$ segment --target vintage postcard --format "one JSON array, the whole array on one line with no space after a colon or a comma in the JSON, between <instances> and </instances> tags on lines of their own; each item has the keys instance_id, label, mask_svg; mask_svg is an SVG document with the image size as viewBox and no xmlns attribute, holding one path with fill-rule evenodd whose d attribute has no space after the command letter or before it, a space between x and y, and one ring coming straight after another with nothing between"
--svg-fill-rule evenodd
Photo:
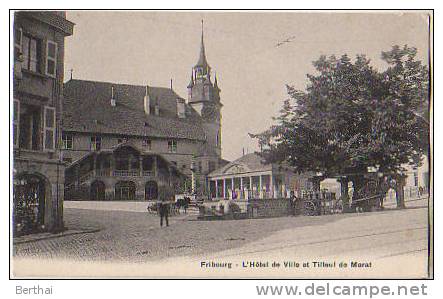
<instances>
[{"instance_id":1,"label":"vintage postcard","mask_svg":"<svg viewBox=\"0 0 443 299\"><path fill-rule=\"evenodd\" d=\"M11 11L11 146L12 150L10 207L11 278L202 278L399 279L433 279L433 235L432 116L433 11L263 11L23 11Z\"/></svg>"}]
</instances>

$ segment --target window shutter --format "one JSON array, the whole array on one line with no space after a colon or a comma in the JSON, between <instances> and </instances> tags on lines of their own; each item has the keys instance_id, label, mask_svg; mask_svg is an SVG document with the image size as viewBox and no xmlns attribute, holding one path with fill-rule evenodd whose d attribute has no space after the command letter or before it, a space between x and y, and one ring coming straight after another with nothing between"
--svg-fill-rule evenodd
<instances>
[{"instance_id":1,"label":"window shutter","mask_svg":"<svg viewBox=\"0 0 443 299\"><path fill-rule=\"evenodd\" d=\"M54 42L49 40L47 41L46 50L46 73L47 75L52 77L56 77L57 59L57 50L58 52L57 43Z\"/></svg>"},{"instance_id":2,"label":"window shutter","mask_svg":"<svg viewBox=\"0 0 443 299\"><path fill-rule=\"evenodd\" d=\"M21 54L22 50L22 39L23 33L22 28L19 28L15 30L14 42L15 52L14 54L17 55Z\"/></svg>"},{"instance_id":3,"label":"window shutter","mask_svg":"<svg viewBox=\"0 0 443 299\"><path fill-rule=\"evenodd\" d=\"M44 145L44 150L51 151L55 150L55 131L56 125L55 108L46 106L44 108L44 140L43 147Z\"/></svg>"},{"instance_id":4,"label":"window shutter","mask_svg":"<svg viewBox=\"0 0 443 299\"><path fill-rule=\"evenodd\" d=\"M15 147L19 147L19 135L20 129L19 125L20 121L20 102L16 99L14 99L13 104L13 146Z\"/></svg>"}]
</instances>

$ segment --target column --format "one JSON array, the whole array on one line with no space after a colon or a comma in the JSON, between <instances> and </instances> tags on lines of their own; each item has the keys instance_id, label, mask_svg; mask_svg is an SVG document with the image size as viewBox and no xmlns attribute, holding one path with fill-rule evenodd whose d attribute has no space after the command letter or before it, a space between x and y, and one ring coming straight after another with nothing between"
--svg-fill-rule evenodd
<instances>
[{"instance_id":1,"label":"column","mask_svg":"<svg viewBox=\"0 0 443 299\"><path fill-rule=\"evenodd\" d=\"M156 177L158 176L158 161L157 156L154 155L153 158L153 176Z\"/></svg>"},{"instance_id":2,"label":"column","mask_svg":"<svg viewBox=\"0 0 443 299\"><path fill-rule=\"evenodd\" d=\"M195 194L196 190L196 180L195 171L191 166L191 190L192 194Z\"/></svg>"},{"instance_id":3,"label":"column","mask_svg":"<svg viewBox=\"0 0 443 299\"><path fill-rule=\"evenodd\" d=\"M271 171L270 178L270 188L271 198L275 198L274 189L273 183L274 183L272 172Z\"/></svg>"},{"instance_id":4,"label":"column","mask_svg":"<svg viewBox=\"0 0 443 299\"><path fill-rule=\"evenodd\" d=\"M127 161L128 161L128 171L131 171L132 169L132 157L130 154Z\"/></svg>"},{"instance_id":5,"label":"column","mask_svg":"<svg viewBox=\"0 0 443 299\"><path fill-rule=\"evenodd\" d=\"M93 175L96 176L97 174L97 155L94 155L93 160Z\"/></svg>"},{"instance_id":6,"label":"column","mask_svg":"<svg viewBox=\"0 0 443 299\"><path fill-rule=\"evenodd\" d=\"M253 180L251 175L249 178L250 185L249 183L249 191L250 189L248 196L248 200L249 198L249 194L250 196L250 197L254 198L253 189Z\"/></svg>"},{"instance_id":7,"label":"column","mask_svg":"<svg viewBox=\"0 0 443 299\"><path fill-rule=\"evenodd\" d=\"M226 198L226 179L223 179L223 198Z\"/></svg>"},{"instance_id":8,"label":"column","mask_svg":"<svg viewBox=\"0 0 443 299\"><path fill-rule=\"evenodd\" d=\"M168 171L168 185L171 186L172 180L172 167L170 166L167 167Z\"/></svg>"},{"instance_id":9,"label":"column","mask_svg":"<svg viewBox=\"0 0 443 299\"><path fill-rule=\"evenodd\" d=\"M244 198L246 196L244 196L243 181L243 177L240 177L240 198Z\"/></svg>"},{"instance_id":10,"label":"column","mask_svg":"<svg viewBox=\"0 0 443 299\"><path fill-rule=\"evenodd\" d=\"M114 175L115 165L115 159L113 154L111 154L110 159L110 176L113 176Z\"/></svg>"},{"instance_id":11,"label":"column","mask_svg":"<svg viewBox=\"0 0 443 299\"><path fill-rule=\"evenodd\" d=\"M231 199L233 199L233 195L235 190L234 179L235 178L231 178Z\"/></svg>"},{"instance_id":12,"label":"column","mask_svg":"<svg viewBox=\"0 0 443 299\"><path fill-rule=\"evenodd\" d=\"M219 193L218 192L218 181L216 178L215 183L215 192L216 196L215 197L217 198Z\"/></svg>"},{"instance_id":13,"label":"column","mask_svg":"<svg viewBox=\"0 0 443 299\"><path fill-rule=\"evenodd\" d=\"M262 183L262 175L260 175L259 178L259 198L263 198Z\"/></svg>"},{"instance_id":14,"label":"column","mask_svg":"<svg viewBox=\"0 0 443 299\"><path fill-rule=\"evenodd\" d=\"M212 195L211 190L212 192L211 185L211 180L209 179L208 178L205 182L209 198L210 196L211 198L211 193Z\"/></svg>"},{"instance_id":15,"label":"column","mask_svg":"<svg viewBox=\"0 0 443 299\"><path fill-rule=\"evenodd\" d=\"M139 174L142 178L143 174L143 156L140 155L139 158Z\"/></svg>"}]
</instances>

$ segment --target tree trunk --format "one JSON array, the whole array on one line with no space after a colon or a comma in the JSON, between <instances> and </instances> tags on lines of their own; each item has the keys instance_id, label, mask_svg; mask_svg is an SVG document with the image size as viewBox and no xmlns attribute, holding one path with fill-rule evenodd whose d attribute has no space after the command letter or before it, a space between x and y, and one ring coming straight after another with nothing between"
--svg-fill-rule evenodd
<instances>
[{"instance_id":1,"label":"tree trunk","mask_svg":"<svg viewBox=\"0 0 443 299\"><path fill-rule=\"evenodd\" d=\"M405 184L405 177L403 176L398 176L396 179L396 198L397 208L401 208L399 209L405 208L404 188Z\"/></svg>"},{"instance_id":2,"label":"tree trunk","mask_svg":"<svg viewBox=\"0 0 443 299\"><path fill-rule=\"evenodd\" d=\"M341 185L341 198L343 205L343 211L346 212L349 210L349 198L348 187L349 179L346 177L342 177L344 178L340 178L339 181Z\"/></svg>"}]
</instances>

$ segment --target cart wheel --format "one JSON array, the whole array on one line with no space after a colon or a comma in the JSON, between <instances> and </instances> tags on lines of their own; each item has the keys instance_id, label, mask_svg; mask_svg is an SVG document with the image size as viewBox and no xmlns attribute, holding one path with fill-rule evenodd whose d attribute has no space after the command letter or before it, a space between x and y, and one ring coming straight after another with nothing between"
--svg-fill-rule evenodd
<instances>
[{"instance_id":1,"label":"cart wheel","mask_svg":"<svg viewBox=\"0 0 443 299\"><path fill-rule=\"evenodd\" d=\"M312 201L308 201L304 203L304 215L309 216L313 216L317 215L316 207L314 203Z\"/></svg>"},{"instance_id":2,"label":"cart wheel","mask_svg":"<svg viewBox=\"0 0 443 299\"><path fill-rule=\"evenodd\" d=\"M334 212L337 213L343 213L344 208L343 203L343 201L342 200L338 200L335 205Z\"/></svg>"}]
</instances>

